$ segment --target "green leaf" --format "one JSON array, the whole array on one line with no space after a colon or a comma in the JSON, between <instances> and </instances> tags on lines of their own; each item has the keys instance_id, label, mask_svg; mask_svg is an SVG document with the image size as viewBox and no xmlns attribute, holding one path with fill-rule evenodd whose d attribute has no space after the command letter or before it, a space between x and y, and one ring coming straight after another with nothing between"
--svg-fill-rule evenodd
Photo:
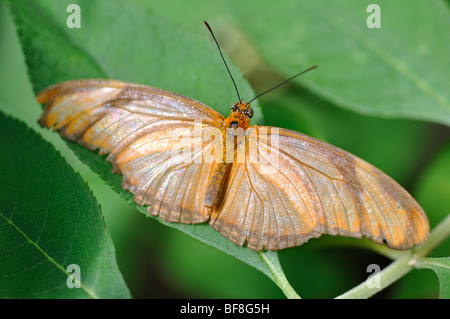
<instances>
[{"instance_id":1,"label":"green leaf","mask_svg":"<svg viewBox=\"0 0 450 319\"><path fill-rule=\"evenodd\" d=\"M439 280L440 286L440 298L445 299L450 299L450 257L445 257L443 258L419 258L416 263L416 268L428 268L433 270L437 275Z\"/></svg>"},{"instance_id":2,"label":"green leaf","mask_svg":"<svg viewBox=\"0 0 450 319\"><path fill-rule=\"evenodd\" d=\"M0 298L129 298L130 294L116 263L114 247L95 198L87 186L50 144L23 124L0 113L0 174L2 178L0 186ZM72 264L78 265L81 273L79 278L80 288L68 288L67 281L70 275L75 274L68 266Z\"/></svg>"},{"instance_id":3,"label":"green leaf","mask_svg":"<svg viewBox=\"0 0 450 319\"><path fill-rule=\"evenodd\" d=\"M284 296L281 290L277 288L275 283L260 271L219 250L204 244L181 232L173 232L169 228L170 236L164 236L164 243L157 248L164 255L159 258L164 262L163 267L166 273L171 274L167 277L170 282L170 286L174 286L186 296L197 298L211 298L216 299L233 297L234 298L278 299ZM283 271L286 265L283 261ZM182 270L179 265L183 265Z\"/></svg>"},{"instance_id":4,"label":"green leaf","mask_svg":"<svg viewBox=\"0 0 450 319\"><path fill-rule=\"evenodd\" d=\"M303 84L322 97L342 107L368 114L389 117L425 120L450 125L450 88L448 79L450 42L450 16L447 4L439 0L424 1L420 0L376 1L381 10L381 28L368 28L366 22L371 13L367 13L367 7L374 2L365 0L339 1L335 0L323 1L308 0L300 1L292 0L265 2L253 1L229 1L229 7L235 16L242 32L246 34L257 50L270 65L287 77L318 64L319 68L295 80Z\"/></svg>"},{"instance_id":5,"label":"green leaf","mask_svg":"<svg viewBox=\"0 0 450 319\"><path fill-rule=\"evenodd\" d=\"M206 28L204 37L184 31L150 12L145 8L121 1L87 0L77 1L81 14L81 28L67 28L66 21L70 13L66 13L66 7L74 1L66 0L58 1L46 0L9 1L29 69L29 73L36 93L48 86L59 82L81 78L110 78L144 84L169 90L198 100L214 108L223 114L228 115L231 105L237 100L236 92L214 44L209 41L210 36ZM252 89L237 67L228 62L232 73L242 96L253 97ZM261 112L255 103L255 114L253 120L258 124L262 119Z\"/></svg>"},{"instance_id":6,"label":"green leaf","mask_svg":"<svg viewBox=\"0 0 450 319\"><path fill-rule=\"evenodd\" d=\"M108 77L160 87L192 97L212 106L224 114L229 113L229 107L236 99L234 89L214 45L203 38L183 31L149 12L144 8L128 3L100 0L78 1L82 14L82 27L78 29L67 29L65 8L73 1L58 1L41 0L37 1L9 1L25 54L31 79L36 92L48 85L70 79L92 77ZM206 224L196 225L188 225L169 223L159 220L164 224L182 231L201 241L219 249L260 270L275 282L282 272L279 264L274 267L268 265L257 252L237 246ZM105 180L118 192L132 204L132 194L121 188L121 176L112 174L112 166L101 157L74 143L68 143L80 159L88 165ZM253 96L253 92L237 68L229 64L242 96ZM262 118L260 110L256 108L256 122L260 122ZM145 208L138 207L142 213L149 215ZM276 253L271 253L272 258L276 259Z\"/></svg>"}]
</instances>

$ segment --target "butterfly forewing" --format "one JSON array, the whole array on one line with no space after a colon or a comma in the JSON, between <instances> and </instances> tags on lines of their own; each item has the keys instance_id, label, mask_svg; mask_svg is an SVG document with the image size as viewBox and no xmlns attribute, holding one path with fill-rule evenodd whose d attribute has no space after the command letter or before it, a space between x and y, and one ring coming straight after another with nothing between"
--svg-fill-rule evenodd
<instances>
[{"instance_id":1,"label":"butterfly forewing","mask_svg":"<svg viewBox=\"0 0 450 319\"><path fill-rule=\"evenodd\" d=\"M207 209L203 204L203 199L210 176L215 169L216 163L203 161L203 153L211 150L219 140L205 137L214 135L209 132L223 126L223 116L197 101L160 89L124 82L109 80L81 80L67 82L51 87L39 94L38 101L47 104L40 121L41 125L57 129L66 138L79 143L92 150L98 149L102 152L109 154L108 158L113 164L113 169L123 175L123 187L135 195L134 201L140 205L148 205L150 214L157 215L170 222L199 223L207 221L209 217Z\"/></svg>"}]
</instances>

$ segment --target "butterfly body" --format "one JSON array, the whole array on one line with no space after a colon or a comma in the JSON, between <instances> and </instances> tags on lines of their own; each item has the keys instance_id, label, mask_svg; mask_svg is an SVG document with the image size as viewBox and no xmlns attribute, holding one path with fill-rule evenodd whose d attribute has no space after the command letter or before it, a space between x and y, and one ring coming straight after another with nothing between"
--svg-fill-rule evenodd
<instances>
[{"instance_id":1,"label":"butterfly body","mask_svg":"<svg viewBox=\"0 0 450 319\"><path fill-rule=\"evenodd\" d=\"M247 130L250 126L250 120L253 114L253 110L250 108L250 104L243 101L241 101L232 105L231 110L231 114L224 120L223 143L223 157L221 162L217 165L209 182L208 185L204 201L205 206L212 208L216 206L222 193L233 162L237 162L238 143L243 143L243 131Z\"/></svg>"},{"instance_id":2,"label":"butterfly body","mask_svg":"<svg viewBox=\"0 0 450 319\"><path fill-rule=\"evenodd\" d=\"M39 122L42 126L55 129L65 138L108 155L107 160L113 164L114 171L123 175L123 187L134 195L134 201L139 205L147 207L149 214L170 222L193 224L206 222L235 243L256 250L268 249L275 250L301 245L309 239L325 234L358 237L366 236L378 243L386 242L390 248L406 249L425 240L430 229L425 213L413 198L391 178L363 160L343 150L303 134L285 129L265 126L250 126L252 111L249 104L241 101L233 105L230 115L226 118L211 108L188 97L153 87L114 80L89 79L64 82L48 88L38 95L38 101L47 104Z\"/></svg>"}]
</instances>

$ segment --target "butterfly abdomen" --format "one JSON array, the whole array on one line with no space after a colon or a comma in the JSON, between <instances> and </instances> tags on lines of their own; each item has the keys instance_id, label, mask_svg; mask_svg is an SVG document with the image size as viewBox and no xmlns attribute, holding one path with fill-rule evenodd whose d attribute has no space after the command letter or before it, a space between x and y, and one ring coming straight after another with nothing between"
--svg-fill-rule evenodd
<instances>
[{"instance_id":1,"label":"butterfly abdomen","mask_svg":"<svg viewBox=\"0 0 450 319\"><path fill-rule=\"evenodd\" d=\"M218 163L208 183L208 184L203 202L205 206L213 208L217 204L225 184L228 175L231 167L231 163Z\"/></svg>"}]
</instances>

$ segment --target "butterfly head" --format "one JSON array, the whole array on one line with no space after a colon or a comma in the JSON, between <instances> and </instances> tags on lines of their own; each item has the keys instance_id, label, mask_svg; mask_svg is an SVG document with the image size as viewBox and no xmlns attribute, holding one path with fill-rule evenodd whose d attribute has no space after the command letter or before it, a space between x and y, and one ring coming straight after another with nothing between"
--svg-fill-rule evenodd
<instances>
[{"instance_id":1,"label":"butterfly head","mask_svg":"<svg viewBox=\"0 0 450 319\"><path fill-rule=\"evenodd\" d=\"M237 128L239 127L245 130L250 126L250 120L253 115L253 110L250 106L250 103L247 103L242 100L240 102L234 103L231 107L231 113L229 117L225 120L225 124L227 128Z\"/></svg>"},{"instance_id":2,"label":"butterfly head","mask_svg":"<svg viewBox=\"0 0 450 319\"><path fill-rule=\"evenodd\" d=\"M238 112L246 116L249 120L252 118L253 114L253 110L250 106L250 103L243 102L245 101L243 100L239 101L241 102L235 103L231 106L231 112L234 113Z\"/></svg>"}]
</instances>

